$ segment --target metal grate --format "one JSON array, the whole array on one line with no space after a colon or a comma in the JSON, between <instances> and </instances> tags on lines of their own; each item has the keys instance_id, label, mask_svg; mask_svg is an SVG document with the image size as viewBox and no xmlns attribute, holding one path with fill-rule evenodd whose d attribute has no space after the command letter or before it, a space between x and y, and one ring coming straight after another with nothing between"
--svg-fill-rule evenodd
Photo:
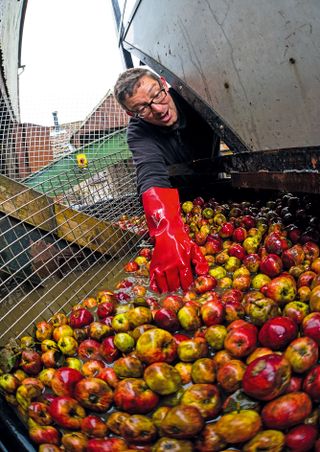
<instances>
[{"instance_id":1,"label":"metal grate","mask_svg":"<svg viewBox=\"0 0 320 452\"><path fill-rule=\"evenodd\" d=\"M0 118L1 142L0 211L0 341L3 345L9 338L32 332L33 326L40 319L47 319L58 310L68 312L72 306L98 289L111 287L121 275L123 264L137 252L139 245L147 238L142 209L136 191L134 167L125 140L127 120L109 92L106 97L83 122L60 125L56 122L52 127L18 123L12 119L6 101L1 104Z\"/></svg>"}]
</instances>

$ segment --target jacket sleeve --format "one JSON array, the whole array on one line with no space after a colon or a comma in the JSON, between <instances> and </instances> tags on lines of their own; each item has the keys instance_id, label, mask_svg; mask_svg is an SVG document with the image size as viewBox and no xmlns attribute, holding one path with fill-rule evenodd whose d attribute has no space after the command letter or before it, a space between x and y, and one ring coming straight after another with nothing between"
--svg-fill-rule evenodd
<instances>
[{"instance_id":1,"label":"jacket sleeve","mask_svg":"<svg viewBox=\"0 0 320 452\"><path fill-rule=\"evenodd\" d=\"M161 149L154 137L144 135L142 131L133 130L128 128L127 140L129 148L133 155L133 160L135 165L138 190L139 195L140 195L152 187L171 188L171 185L167 168Z\"/></svg>"}]
</instances>

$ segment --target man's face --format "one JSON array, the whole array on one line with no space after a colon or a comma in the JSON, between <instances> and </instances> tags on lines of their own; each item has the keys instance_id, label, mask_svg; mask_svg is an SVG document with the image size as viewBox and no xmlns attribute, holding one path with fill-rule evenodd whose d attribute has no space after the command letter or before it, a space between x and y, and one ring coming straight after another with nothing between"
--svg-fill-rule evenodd
<instances>
[{"instance_id":1,"label":"man's face","mask_svg":"<svg viewBox=\"0 0 320 452\"><path fill-rule=\"evenodd\" d=\"M159 82L147 76L143 76L139 81L132 96L126 98L125 105L126 109L130 112L139 112L142 107L150 103L163 87L167 94L160 103L152 103L143 116L145 121L158 126L164 126L169 127L176 123L178 116L177 109L171 96L168 91L167 83L164 81L162 86L160 86Z\"/></svg>"}]
</instances>

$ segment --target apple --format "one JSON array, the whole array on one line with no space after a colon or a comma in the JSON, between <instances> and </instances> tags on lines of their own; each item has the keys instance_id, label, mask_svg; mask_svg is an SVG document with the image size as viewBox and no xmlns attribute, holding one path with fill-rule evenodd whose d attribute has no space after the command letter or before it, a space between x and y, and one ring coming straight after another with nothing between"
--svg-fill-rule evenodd
<instances>
[{"instance_id":1,"label":"apple","mask_svg":"<svg viewBox=\"0 0 320 452\"><path fill-rule=\"evenodd\" d=\"M69 325L73 328L81 328L85 326L90 324L94 319L92 314L89 310L85 308L81 308L71 312L69 319Z\"/></svg>"},{"instance_id":2,"label":"apple","mask_svg":"<svg viewBox=\"0 0 320 452\"><path fill-rule=\"evenodd\" d=\"M229 331L228 332L224 342L224 346L226 350L230 352L235 358L241 358L249 355L254 349L257 345L257 330L254 325L248 324L249 325L244 325Z\"/></svg>"},{"instance_id":3,"label":"apple","mask_svg":"<svg viewBox=\"0 0 320 452\"><path fill-rule=\"evenodd\" d=\"M210 234L207 238L207 241L204 246L205 248L206 254L213 255L214 255L222 251L222 247L223 243L222 239L219 237L211 237Z\"/></svg>"},{"instance_id":4,"label":"apple","mask_svg":"<svg viewBox=\"0 0 320 452\"><path fill-rule=\"evenodd\" d=\"M281 256L284 267L288 269L290 267L302 264L305 258L305 255L303 247L301 244L295 244L290 248L284 251Z\"/></svg>"},{"instance_id":5,"label":"apple","mask_svg":"<svg viewBox=\"0 0 320 452\"><path fill-rule=\"evenodd\" d=\"M311 338L316 341L317 344L320 345L320 312L313 312L309 314L302 320L302 331L303 335Z\"/></svg>"},{"instance_id":6,"label":"apple","mask_svg":"<svg viewBox=\"0 0 320 452\"><path fill-rule=\"evenodd\" d=\"M69 433L64 433L61 439L61 442L65 450L68 451L86 452L87 450L87 444L88 440L87 436L83 433L79 432L67 432Z\"/></svg>"},{"instance_id":7,"label":"apple","mask_svg":"<svg viewBox=\"0 0 320 452\"><path fill-rule=\"evenodd\" d=\"M116 360L113 365L113 368L116 374L120 379L125 378L139 378L143 376L144 367L142 363L138 358L133 355L129 355L127 356L123 356Z\"/></svg>"},{"instance_id":8,"label":"apple","mask_svg":"<svg viewBox=\"0 0 320 452\"><path fill-rule=\"evenodd\" d=\"M261 412L261 416L264 426L270 429L285 430L301 423L309 416L312 410L312 402L309 396L303 392L294 392L292 393L283 395L272 400L266 403Z\"/></svg>"},{"instance_id":9,"label":"apple","mask_svg":"<svg viewBox=\"0 0 320 452\"><path fill-rule=\"evenodd\" d=\"M114 331L118 333L119 332L128 332L131 328L130 322L128 316L128 312L122 312L117 314L112 318L111 325Z\"/></svg>"},{"instance_id":10,"label":"apple","mask_svg":"<svg viewBox=\"0 0 320 452\"><path fill-rule=\"evenodd\" d=\"M149 388L145 381L141 378L125 378L119 382L114 391L114 402L117 408L117 409L133 414L144 414L153 410L157 405L159 401L159 396Z\"/></svg>"},{"instance_id":11,"label":"apple","mask_svg":"<svg viewBox=\"0 0 320 452\"><path fill-rule=\"evenodd\" d=\"M242 387L244 391L247 395L256 399L265 401L274 399L284 391L289 384L291 376L291 368L289 362L282 355L274 354L269 354L259 357L250 363L246 369L243 376Z\"/></svg>"},{"instance_id":12,"label":"apple","mask_svg":"<svg viewBox=\"0 0 320 452\"><path fill-rule=\"evenodd\" d=\"M87 377L80 380L76 385L74 391L74 398L83 406L95 412L104 412L108 410L112 402L113 398L113 391L106 382L99 378L91 377Z\"/></svg>"},{"instance_id":13,"label":"apple","mask_svg":"<svg viewBox=\"0 0 320 452\"><path fill-rule=\"evenodd\" d=\"M320 402L320 365L317 364L317 365L310 369L305 377L303 381L303 391L307 393L311 398L314 402Z\"/></svg>"},{"instance_id":14,"label":"apple","mask_svg":"<svg viewBox=\"0 0 320 452\"><path fill-rule=\"evenodd\" d=\"M81 424L81 432L86 435L90 437L95 437L102 438L106 436L108 429L107 425L106 424L101 418L95 415L89 415L82 419Z\"/></svg>"},{"instance_id":15,"label":"apple","mask_svg":"<svg viewBox=\"0 0 320 452\"><path fill-rule=\"evenodd\" d=\"M224 291L221 298L222 303L226 303L228 301L236 301L241 302L243 298L243 294L240 290L236 289L229 289L225 291Z\"/></svg>"},{"instance_id":16,"label":"apple","mask_svg":"<svg viewBox=\"0 0 320 452\"><path fill-rule=\"evenodd\" d=\"M271 298L277 302L281 305L283 305L294 300L296 296L297 292L295 280L288 274L282 274L274 278L268 283L266 287L266 291L265 295L269 298Z\"/></svg>"},{"instance_id":17,"label":"apple","mask_svg":"<svg viewBox=\"0 0 320 452\"><path fill-rule=\"evenodd\" d=\"M72 327L70 325L66 324L62 324L62 325L55 327L52 334L54 341L58 342L59 339L66 336L72 336L74 335L74 331Z\"/></svg>"},{"instance_id":18,"label":"apple","mask_svg":"<svg viewBox=\"0 0 320 452\"><path fill-rule=\"evenodd\" d=\"M166 395L171 394L177 392L181 385L181 378L179 373L174 367L167 363L163 362L156 362L146 367L144 372L143 377L145 381L152 391L160 395Z\"/></svg>"},{"instance_id":19,"label":"apple","mask_svg":"<svg viewBox=\"0 0 320 452\"><path fill-rule=\"evenodd\" d=\"M41 342L46 339L51 339L52 334L53 330L53 325L46 321L41 321L36 324L36 328L35 335L37 340Z\"/></svg>"},{"instance_id":20,"label":"apple","mask_svg":"<svg viewBox=\"0 0 320 452\"><path fill-rule=\"evenodd\" d=\"M196 436L202 429L204 425L204 420L198 408L195 407L195 406L183 404L179 404L170 409L160 424L160 428L162 432L170 437L180 439L192 438Z\"/></svg>"},{"instance_id":21,"label":"apple","mask_svg":"<svg viewBox=\"0 0 320 452\"><path fill-rule=\"evenodd\" d=\"M306 271L304 271L299 275L297 283L297 287L299 288L303 286L306 286L310 288L314 279L317 275L316 273L310 270Z\"/></svg>"},{"instance_id":22,"label":"apple","mask_svg":"<svg viewBox=\"0 0 320 452\"><path fill-rule=\"evenodd\" d=\"M45 425L41 425L33 424L29 429L29 436L30 438L35 444L40 445L46 443L55 445L59 445L60 441L60 434L56 427Z\"/></svg>"},{"instance_id":23,"label":"apple","mask_svg":"<svg viewBox=\"0 0 320 452\"><path fill-rule=\"evenodd\" d=\"M242 245L238 243L233 243L228 250L229 255L237 258L241 260L239 261L243 261L246 256L246 251Z\"/></svg>"},{"instance_id":24,"label":"apple","mask_svg":"<svg viewBox=\"0 0 320 452\"><path fill-rule=\"evenodd\" d=\"M16 391L21 382L17 377L10 373L3 373L0 377L0 390L10 394L14 394Z\"/></svg>"},{"instance_id":25,"label":"apple","mask_svg":"<svg viewBox=\"0 0 320 452\"><path fill-rule=\"evenodd\" d=\"M283 311L283 315L290 318L298 325L300 325L305 317L309 314L310 310L308 304L300 301L292 301L294 302L290 302L284 306Z\"/></svg>"},{"instance_id":26,"label":"apple","mask_svg":"<svg viewBox=\"0 0 320 452\"><path fill-rule=\"evenodd\" d=\"M229 221L227 221L222 224L218 232L220 237L224 239L232 237L233 233L235 228L233 223Z\"/></svg>"},{"instance_id":27,"label":"apple","mask_svg":"<svg viewBox=\"0 0 320 452\"><path fill-rule=\"evenodd\" d=\"M241 292L246 292L250 287L251 282L251 278L250 275L241 275L243 276L234 277L232 284L232 287L236 289L243 291Z\"/></svg>"},{"instance_id":28,"label":"apple","mask_svg":"<svg viewBox=\"0 0 320 452\"><path fill-rule=\"evenodd\" d=\"M262 450L279 452L283 450L285 443L285 435L281 431L275 430L264 430L258 433L248 442L244 445L243 450L244 452L257 451Z\"/></svg>"},{"instance_id":29,"label":"apple","mask_svg":"<svg viewBox=\"0 0 320 452\"><path fill-rule=\"evenodd\" d=\"M261 260L259 255L255 253L250 253L245 256L242 262L243 262L243 264L250 272L251 273L255 273L258 271L260 264L260 262Z\"/></svg>"},{"instance_id":30,"label":"apple","mask_svg":"<svg viewBox=\"0 0 320 452\"><path fill-rule=\"evenodd\" d=\"M25 372L29 375L36 375L41 371L42 367L42 363L40 354L34 350L28 349L27 350L23 350L21 354L20 366L24 372Z\"/></svg>"},{"instance_id":31,"label":"apple","mask_svg":"<svg viewBox=\"0 0 320 452\"><path fill-rule=\"evenodd\" d=\"M129 353L133 350L135 345L135 341L133 337L128 333L123 332L121 333L116 333L114 337L114 344L119 351L123 353Z\"/></svg>"},{"instance_id":32,"label":"apple","mask_svg":"<svg viewBox=\"0 0 320 452\"><path fill-rule=\"evenodd\" d=\"M90 359L83 363L83 364L81 368L81 374L85 377L94 377L98 375L105 367L105 363L101 360L94 359Z\"/></svg>"},{"instance_id":33,"label":"apple","mask_svg":"<svg viewBox=\"0 0 320 452\"><path fill-rule=\"evenodd\" d=\"M222 350L224 345L224 341L227 334L227 330L225 326L223 325L212 325L207 328L205 334L205 338L208 343L212 349L217 350Z\"/></svg>"},{"instance_id":34,"label":"apple","mask_svg":"<svg viewBox=\"0 0 320 452\"><path fill-rule=\"evenodd\" d=\"M285 237L284 237L279 233L275 232L271 232L265 237L264 241L264 245L266 249L267 253L276 254L280 256L282 252L289 248L288 242Z\"/></svg>"},{"instance_id":35,"label":"apple","mask_svg":"<svg viewBox=\"0 0 320 452\"><path fill-rule=\"evenodd\" d=\"M195 442L195 446L197 451L216 451L223 450L227 447L227 443L217 434L215 424L213 423L208 423L203 428ZM190 449L186 449L181 449L181 452L189 450ZM193 448L192 446L189 452L192 452Z\"/></svg>"},{"instance_id":36,"label":"apple","mask_svg":"<svg viewBox=\"0 0 320 452\"><path fill-rule=\"evenodd\" d=\"M168 331L173 332L179 329L180 324L176 312L171 309L167 308L161 308L157 310L156 311L154 315L154 322L157 327L164 329Z\"/></svg>"},{"instance_id":37,"label":"apple","mask_svg":"<svg viewBox=\"0 0 320 452\"><path fill-rule=\"evenodd\" d=\"M248 317L249 321L255 325L260 326L264 324L267 320L275 317L280 314L280 310L278 304L273 300L269 298L265 297L261 294L263 298L252 299L252 301L248 301L244 306L245 312Z\"/></svg>"},{"instance_id":38,"label":"apple","mask_svg":"<svg viewBox=\"0 0 320 452\"><path fill-rule=\"evenodd\" d=\"M140 325L152 323L152 313L150 308L145 306L138 306L132 309L131 309L127 312L127 316L129 321L130 329L134 328Z\"/></svg>"},{"instance_id":39,"label":"apple","mask_svg":"<svg viewBox=\"0 0 320 452\"><path fill-rule=\"evenodd\" d=\"M217 381L223 390L228 393L232 393L239 389L240 389L243 376L247 367L242 361L233 359L220 366L217 372Z\"/></svg>"},{"instance_id":40,"label":"apple","mask_svg":"<svg viewBox=\"0 0 320 452\"><path fill-rule=\"evenodd\" d=\"M41 361L43 365L47 368L55 368L63 366L65 362L65 357L61 351L59 350L55 350L51 349L41 354Z\"/></svg>"},{"instance_id":41,"label":"apple","mask_svg":"<svg viewBox=\"0 0 320 452\"><path fill-rule=\"evenodd\" d=\"M30 418L35 421L38 425L49 425L53 423L53 421L51 415L49 414L47 405L45 403L37 401L35 401L30 403L29 407L27 412L29 417Z\"/></svg>"},{"instance_id":42,"label":"apple","mask_svg":"<svg viewBox=\"0 0 320 452\"><path fill-rule=\"evenodd\" d=\"M88 440L87 445L86 452L100 452L104 451L109 452L118 452L127 451L131 450L129 449L127 444L124 439L118 438L112 437L114 438L92 438Z\"/></svg>"},{"instance_id":43,"label":"apple","mask_svg":"<svg viewBox=\"0 0 320 452\"><path fill-rule=\"evenodd\" d=\"M318 430L316 426L310 425L301 424L292 428L286 433L285 440L286 445L290 450L294 450L302 452L307 452L313 449L317 439L318 435Z\"/></svg>"},{"instance_id":44,"label":"apple","mask_svg":"<svg viewBox=\"0 0 320 452\"><path fill-rule=\"evenodd\" d=\"M181 399L181 404L194 407L198 409L202 417L206 420L215 418L219 412L221 408L221 396L219 390L217 386L212 384L194 384L185 389Z\"/></svg>"},{"instance_id":45,"label":"apple","mask_svg":"<svg viewBox=\"0 0 320 452\"><path fill-rule=\"evenodd\" d=\"M139 271L139 266L137 262L133 261L129 261L129 262L125 264L124 269L125 272L132 273L137 271L138 269Z\"/></svg>"},{"instance_id":46,"label":"apple","mask_svg":"<svg viewBox=\"0 0 320 452\"><path fill-rule=\"evenodd\" d=\"M192 442L188 440L185 440L167 437L163 437L157 440L153 447L155 452L158 451L168 450L186 452L190 452L194 451Z\"/></svg>"},{"instance_id":47,"label":"apple","mask_svg":"<svg viewBox=\"0 0 320 452\"><path fill-rule=\"evenodd\" d=\"M114 336L110 336L106 338L105 338L99 346L99 354L106 362L110 364L118 358L120 353L114 342Z\"/></svg>"},{"instance_id":48,"label":"apple","mask_svg":"<svg viewBox=\"0 0 320 452\"><path fill-rule=\"evenodd\" d=\"M231 272L232 273L236 271L241 265L241 260L238 258L234 256L230 256L225 263L224 266L227 272Z\"/></svg>"},{"instance_id":49,"label":"apple","mask_svg":"<svg viewBox=\"0 0 320 452\"><path fill-rule=\"evenodd\" d=\"M241 243L244 241L247 236L247 231L244 227L238 226L240 227L235 228L232 235L232 239L236 242Z\"/></svg>"},{"instance_id":50,"label":"apple","mask_svg":"<svg viewBox=\"0 0 320 452\"><path fill-rule=\"evenodd\" d=\"M168 295L162 300L160 302L161 307L164 308L172 310L175 312L178 312L180 308L184 305L183 298L182 296L176 295Z\"/></svg>"},{"instance_id":51,"label":"apple","mask_svg":"<svg viewBox=\"0 0 320 452\"><path fill-rule=\"evenodd\" d=\"M223 303L217 299L216 300L208 301L203 304L200 311L201 317L203 322L206 326L210 326L222 323L222 322L224 318L225 309Z\"/></svg>"},{"instance_id":52,"label":"apple","mask_svg":"<svg viewBox=\"0 0 320 452\"><path fill-rule=\"evenodd\" d=\"M198 294L202 294L208 291L210 291L216 286L217 282L215 278L209 275L205 276L206 275L202 275L197 277L194 281L194 286L195 290Z\"/></svg>"},{"instance_id":53,"label":"apple","mask_svg":"<svg viewBox=\"0 0 320 452\"><path fill-rule=\"evenodd\" d=\"M222 437L224 441L231 444L235 444L242 443L248 441L254 437L262 427L261 417L256 411L243 409L222 415L215 425L215 429L218 435Z\"/></svg>"},{"instance_id":54,"label":"apple","mask_svg":"<svg viewBox=\"0 0 320 452\"><path fill-rule=\"evenodd\" d=\"M271 278L275 278L274 277L279 275L282 271L283 267L281 258L276 254L268 254L267 256L261 259L259 268L260 268L261 273L265 274Z\"/></svg>"},{"instance_id":55,"label":"apple","mask_svg":"<svg viewBox=\"0 0 320 452\"><path fill-rule=\"evenodd\" d=\"M115 309L115 306L113 301L111 300L109 300L99 304L96 312L99 319L103 319L113 314Z\"/></svg>"},{"instance_id":56,"label":"apple","mask_svg":"<svg viewBox=\"0 0 320 452\"><path fill-rule=\"evenodd\" d=\"M64 355L69 356L73 356L76 354L78 347L78 343L76 339L72 336L63 336L58 340L57 344L59 349Z\"/></svg>"},{"instance_id":57,"label":"apple","mask_svg":"<svg viewBox=\"0 0 320 452\"><path fill-rule=\"evenodd\" d=\"M198 311L197 307L194 305L188 305L186 304L178 311L177 316L178 314L178 319L182 328L183 329L187 331L193 331L198 329L201 325L201 320Z\"/></svg>"},{"instance_id":58,"label":"apple","mask_svg":"<svg viewBox=\"0 0 320 452\"><path fill-rule=\"evenodd\" d=\"M136 345L136 352L139 359L146 364L150 364L154 362L162 362L162 361L170 363L176 359L177 353L177 345L175 340L171 334L167 331L163 329L159 328L155 328L145 331L138 339Z\"/></svg>"},{"instance_id":59,"label":"apple","mask_svg":"<svg viewBox=\"0 0 320 452\"><path fill-rule=\"evenodd\" d=\"M105 367L98 373L97 378L99 378L105 381L110 387L114 389L117 385L119 382L119 380L113 368L109 367Z\"/></svg>"},{"instance_id":60,"label":"apple","mask_svg":"<svg viewBox=\"0 0 320 452\"><path fill-rule=\"evenodd\" d=\"M53 419L56 424L63 428L74 430L79 430L81 427L81 421L86 415L84 408L74 399L70 397L66 396L61 396L53 399L48 408L49 413Z\"/></svg>"},{"instance_id":61,"label":"apple","mask_svg":"<svg viewBox=\"0 0 320 452\"><path fill-rule=\"evenodd\" d=\"M103 321L99 322L97 321L93 321L88 327L88 336L92 339L99 341L103 340L106 337L113 334L113 330L111 326L106 325Z\"/></svg>"},{"instance_id":62,"label":"apple","mask_svg":"<svg viewBox=\"0 0 320 452\"><path fill-rule=\"evenodd\" d=\"M281 350L287 347L291 341L297 337L298 333L298 326L291 318L283 316L278 316L270 319L265 322L262 326L259 332L258 337L260 343L263 347L267 347L273 350Z\"/></svg>"},{"instance_id":63,"label":"apple","mask_svg":"<svg viewBox=\"0 0 320 452\"><path fill-rule=\"evenodd\" d=\"M82 373L78 370L67 367L62 367L57 369L54 374L51 380L51 387L54 393L58 396L71 396L72 398L76 383L82 379L83 377Z\"/></svg>"},{"instance_id":64,"label":"apple","mask_svg":"<svg viewBox=\"0 0 320 452\"><path fill-rule=\"evenodd\" d=\"M313 287L311 292L310 295L309 306L311 311L316 311L320 312L320 285L316 285L318 286Z\"/></svg>"},{"instance_id":65,"label":"apple","mask_svg":"<svg viewBox=\"0 0 320 452\"><path fill-rule=\"evenodd\" d=\"M317 344L312 338L308 337L299 337L290 342L290 343L286 349L284 355L289 362L291 366L293 371L297 373L303 373L311 369L317 362L319 353Z\"/></svg>"},{"instance_id":66,"label":"apple","mask_svg":"<svg viewBox=\"0 0 320 452\"><path fill-rule=\"evenodd\" d=\"M106 423L108 430L113 433L117 435L120 435L120 428L124 421L130 417L130 414L128 413L117 411L112 411L108 416Z\"/></svg>"},{"instance_id":67,"label":"apple","mask_svg":"<svg viewBox=\"0 0 320 452\"><path fill-rule=\"evenodd\" d=\"M55 314L47 321L55 328L58 327L62 325L68 324L68 318L64 313L60 312L59 312Z\"/></svg>"},{"instance_id":68,"label":"apple","mask_svg":"<svg viewBox=\"0 0 320 452\"><path fill-rule=\"evenodd\" d=\"M192 363L191 368L191 378L194 383L213 383L216 378L216 371L214 361L210 358L200 358Z\"/></svg>"},{"instance_id":69,"label":"apple","mask_svg":"<svg viewBox=\"0 0 320 452\"><path fill-rule=\"evenodd\" d=\"M116 298L114 292L109 290L102 290L98 291L96 299L97 299L98 305L108 301L114 302Z\"/></svg>"},{"instance_id":70,"label":"apple","mask_svg":"<svg viewBox=\"0 0 320 452\"><path fill-rule=\"evenodd\" d=\"M120 427L120 433L123 438L130 444L138 444L140 445L153 443L157 436L157 431L156 427L150 418L144 415L138 414L134 414L124 420Z\"/></svg>"},{"instance_id":71,"label":"apple","mask_svg":"<svg viewBox=\"0 0 320 452\"><path fill-rule=\"evenodd\" d=\"M319 257L320 252L318 244L312 241L307 241L307 242L303 244L303 250L305 255L305 259L306 259L312 262Z\"/></svg>"},{"instance_id":72,"label":"apple","mask_svg":"<svg viewBox=\"0 0 320 452\"><path fill-rule=\"evenodd\" d=\"M203 358L208 356L208 347L207 343L205 339L201 337L194 337L179 343L177 349L177 353L180 360L184 362L193 362L198 359Z\"/></svg>"},{"instance_id":73,"label":"apple","mask_svg":"<svg viewBox=\"0 0 320 452\"><path fill-rule=\"evenodd\" d=\"M83 308L92 309L97 307L98 303L97 299L89 296L90 297L85 298L82 302L82 306Z\"/></svg>"}]
</instances>

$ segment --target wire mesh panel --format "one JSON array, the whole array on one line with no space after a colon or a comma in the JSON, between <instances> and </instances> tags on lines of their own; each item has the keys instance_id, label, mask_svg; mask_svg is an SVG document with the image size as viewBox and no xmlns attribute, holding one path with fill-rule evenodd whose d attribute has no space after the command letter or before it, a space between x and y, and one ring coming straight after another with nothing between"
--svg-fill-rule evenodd
<instances>
[{"instance_id":1,"label":"wire mesh panel","mask_svg":"<svg viewBox=\"0 0 320 452\"><path fill-rule=\"evenodd\" d=\"M30 124L21 124L13 120L6 103L2 104L0 129L2 134L1 149L0 208L0 340L3 344L10 338L32 331L33 325L40 319L49 317L57 311L67 311L75 304L98 289L106 288L120 277L124 262L137 252L138 247L146 238L146 229L142 209L136 192L135 173L125 138L127 119L109 93L99 106L83 122L61 125L56 120L54 126L47 127Z\"/></svg>"}]
</instances>

